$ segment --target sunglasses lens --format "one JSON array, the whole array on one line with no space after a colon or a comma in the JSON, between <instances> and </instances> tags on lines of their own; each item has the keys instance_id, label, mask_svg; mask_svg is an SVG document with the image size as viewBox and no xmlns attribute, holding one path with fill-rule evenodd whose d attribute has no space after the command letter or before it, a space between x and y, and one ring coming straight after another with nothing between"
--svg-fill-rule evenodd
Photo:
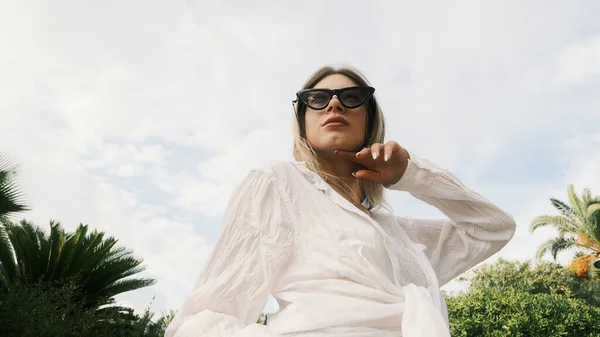
<instances>
[{"instance_id":1,"label":"sunglasses lens","mask_svg":"<svg viewBox=\"0 0 600 337\"><path fill-rule=\"evenodd\" d=\"M328 90L312 89L298 93L298 97L310 108L318 110L324 109L330 102L333 92L339 92L338 98L346 108L355 108L363 104L369 97L372 93L373 89L369 87L358 87L356 88L350 88L332 91Z\"/></svg>"},{"instance_id":2,"label":"sunglasses lens","mask_svg":"<svg viewBox=\"0 0 600 337\"><path fill-rule=\"evenodd\" d=\"M346 90L340 94L340 99L345 106L349 107L356 107L362 104L369 97L370 91L363 88L353 88L355 89Z\"/></svg>"},{"instance_id":3,"label":"sunglasses lens","mask_svg":"<svg viewBox=\"0 0 600 337\"><path fill-rule=\"evenodd\" d=\"M302 101L310 107L316 109L321 109L327 106L329 102L331 97L329 93L322 91L310 91L312 92L307 92L301 95Z\"/></svg>"}]
</instances>

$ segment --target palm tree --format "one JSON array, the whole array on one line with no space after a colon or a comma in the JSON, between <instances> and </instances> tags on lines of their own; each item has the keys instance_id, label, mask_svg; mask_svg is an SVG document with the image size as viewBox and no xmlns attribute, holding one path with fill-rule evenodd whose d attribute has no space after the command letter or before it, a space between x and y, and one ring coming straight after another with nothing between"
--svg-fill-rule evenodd
<instances>
[{"instance_id":1,"label":"palm tree","mask_svg":"<svg viewBox=\"0 0 600 337\"><path fill-rule=\"evenodd\" d=\"M171 308L168 312L164 312L159 318L156 323L160 328L163 332L164 332L175 317L176 313L176 311L172 309Z\"/></svg>"},{"instance_id":2,"label":"palm tree","mask_svg":"<svg viewBox=\"0 0 600 337\"><path fill-rule=\"evenodd\" d=\"M5 217L12 213L24 211L29 209L24 204L22 200L23 198L22 194L18 189L12 178L16 172L13 164L4 157L0 155L0 218Z\"/></svg>"},{"instance_id":3,"label":"palm tree","mask_svg":"<svg viewBox=\"0 0 600 337\"><path fill-rule=\"evenodd\" d=\"M258 319L256 323L258 324L267 325L267 323L270 313L261 312Z\"/></svg>"},{"instance_id":4,"label":"palm tree","mask_svg":"<svg viewBox=\"0 0 600 337\"><path fill-rule=\"evenodd\" d=\"M569 204L554 198L550 198L552 205L559 211L561 215L542 215L534 218L530 225L530 232L545 226L551 226L558 231L558 236L543 243L537 250L536 259L541 259L548 251L555 261L559 252L571 249L578 250L574 258L567 267L581 277L587 277L596 272L596 268L591 268L592 263L600 257L600 197L593 197L589 189L585 188L580 198L575 191L573 185L569 185L567 190L568 194Z\"/></svg>"},{"instance_id":5,"label":"palm tree","mask_svg":"<svg viewBox=\"0 0 600 337\"><path fill-rule=\"evenodd\" d=\"M0 238L5 237L0 244L0 290L9 290L14 285L41 281L65 283L71 283L77 287L82 294L85 307L98 308L105 305L100 310L114 311L124 309L113 306L115 295L153 285L156 280L130 277L146 269L141 266L142 261L132 256L130 251L116 246L117 240L112 237L104 238L105 234L96 230L90 232L87 225L80 224L73 233L66 233L58 222L51 221L49 236L40 228L24 220L16 223L4 219L0 221Z\"/></svg>"}]
</instances>

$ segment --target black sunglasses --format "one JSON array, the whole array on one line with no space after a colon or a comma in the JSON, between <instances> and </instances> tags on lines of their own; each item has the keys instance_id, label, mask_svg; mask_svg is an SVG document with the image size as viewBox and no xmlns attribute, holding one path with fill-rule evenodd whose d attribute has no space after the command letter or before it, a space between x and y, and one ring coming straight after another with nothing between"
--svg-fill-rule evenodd
<instances>
[{"instance_id":1,"label":"black sunglasses","mask_svg":"<svg viewBox=\"0 0 600 337\"><path fill-rule=\"evenodd\" d=\"M343 106L349 109L352 109L358 107L371 97L375 91L375 88L366 86L364 87L349 87L341 89L332 90L328 89L307 89L296 92L297 100L292 101L295 103L299 101L303 102L307 106L314 110L321 110L327 107L334 95L337 96Z\"/></svg>"}]
</instances>

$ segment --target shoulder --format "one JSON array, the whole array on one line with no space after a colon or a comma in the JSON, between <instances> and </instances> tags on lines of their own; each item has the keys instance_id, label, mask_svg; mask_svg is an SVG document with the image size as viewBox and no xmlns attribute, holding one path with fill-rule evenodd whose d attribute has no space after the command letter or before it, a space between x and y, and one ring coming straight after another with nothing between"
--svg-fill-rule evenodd
<instances>
[{"instance_id":1,"label":"shoulder","mask_svg":"<svg viewBox=\"0 0 600 337\"><path fill-rule=\"evenodd\" d=\"M279 160L275 161L265 162L250 169L248 175L255 183L249 187L256 188L260 185L264 188L275 191L282 198L289 202L296 196L305 192L307 184L310 180L305 171L307 170L303 162Z\"/></svg>"},{"instance_id":2,"label":"shoulder","mask_svg":"<svg viewBox=\"0 0 600 337\"><path fill-rule=\"evenodd\" d=\"M251 166L244 171L235 185L232 192L232 196L236 196L241 198L260 199L268 199L274 196L286 198L289 193L288 184L290 173L293 169L293 163L284 161L273 161L269 162L264 162L257 165Z\"/></svg>"},{"instance_id":3,"label":"shoulder","mask_svg":"<svg viewBox=\"0 0 600 337\"><path fill-rule=\"evenodd\" d=\"M257 165L253 167L249 170L249 174L260 174L270 178L273 182L286 184L290 179L297 179L299 175L303 175L302 174L300 169L303 164L299 162L292 161L278 160L267 162Z\"/></svg>"},{"instance_id":4,"label":"shoulder","mask_svg":"<svg viewBox=\"0 0 600 337\"><path fill-rule=\"evenodd\" d=\"M302 164L297 162L291 161L278 160L263 163L250 168L247 174L244 185L249 189L253 190L255 194L269 197L272 201L271 196L277 196L277 199L281 201L281 205L287 209L292 217L297 213L296 207L292 202L292 196L298 193L297 182L302 180L302 174L297 165Z\"/></svg>"},{"instance_id":5,"label":"shoulder","mask_svg":"<svg viewBox=\"0 0 600 337\"><path fill-rule=\"evenodd\" d=\"M284 194L293 194L291 190L295 188L291 187L298 181L302 179L302 175L301 171L297 166L299 163L291 161L278 160L274 161L265 162L249 167L242 176L240 181L237 183L238 189L248 189L255 190L274 189Z\"/></svg>"}]
</instances>

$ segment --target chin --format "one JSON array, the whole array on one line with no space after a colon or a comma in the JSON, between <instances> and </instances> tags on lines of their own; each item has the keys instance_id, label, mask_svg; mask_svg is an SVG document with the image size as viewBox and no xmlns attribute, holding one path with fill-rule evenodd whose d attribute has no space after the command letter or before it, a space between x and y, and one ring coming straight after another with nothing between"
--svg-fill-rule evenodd
<instances>
[{"instance_id":1,"label":"chin","mask_svg":"<svg viewBox=\"0 0 600 337\"><path fill-rule=\"evenodd\" d=\"M362 149L363 141L349 141L340 139L336 139L329 142L321 142L318 147L315 147L315 150L326 151L342 150L347 151L358 151Z\"/></svg>"}]
</instances>

